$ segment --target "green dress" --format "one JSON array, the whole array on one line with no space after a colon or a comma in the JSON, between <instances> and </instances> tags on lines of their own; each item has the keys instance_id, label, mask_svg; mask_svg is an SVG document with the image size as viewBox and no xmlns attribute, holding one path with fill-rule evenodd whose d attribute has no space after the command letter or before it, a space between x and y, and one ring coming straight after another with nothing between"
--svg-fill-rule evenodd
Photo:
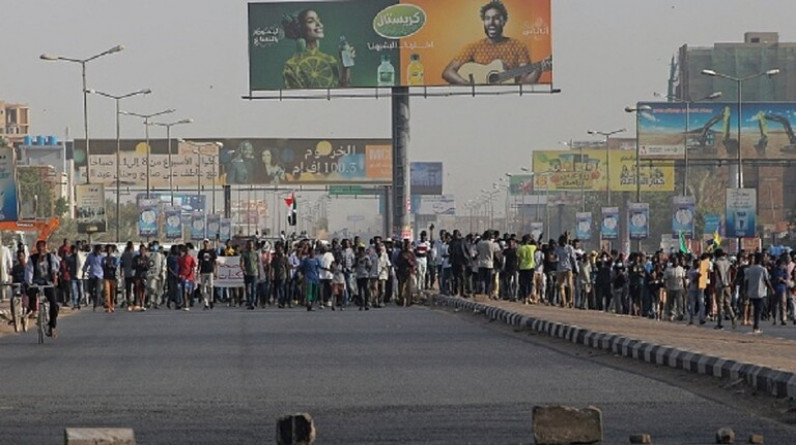
<instances>
[{"instance_id":1,"label":"green dress","mask_svg":"<svg viewBox=\"0 0 796 445\"><path fill-rule=\"evenodd\" d=\"M298 52L291 57L285 64L283 70L283 75L286 89L318 89L335 88L340 86L340 71L337 59L331 55L325 54L316 48Z\"/></svg>"}]
</instances>

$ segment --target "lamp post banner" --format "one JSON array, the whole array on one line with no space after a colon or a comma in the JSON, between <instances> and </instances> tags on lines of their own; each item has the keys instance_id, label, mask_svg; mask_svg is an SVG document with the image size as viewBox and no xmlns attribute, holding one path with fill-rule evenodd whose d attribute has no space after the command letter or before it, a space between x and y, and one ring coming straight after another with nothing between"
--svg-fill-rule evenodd
<instances>
[{"instance_id":1,"label":"lamp post banner","mask_svg":"<svg viewBox=\"0 0 796 445\"><path fill-rule=\"evenodd\" d=\"M182 211L181 207L177 206L164 206L165 228L165 238L172 240L183 238L183 228L181 215Z\"/></svg>"},{"instance_id":2,"label":"lamp post banner","mask_svg":"<svg viewBox=\"0 0 796 445\"><path fill-rule=\"evenodd\" d=\"M629 203L628 211L629 233L630 240L641 240L649 238L649 222L650 212L648 203Z\"/></svg>"},{"instance_id":3,"label":"lamp post banner","mask_svg":"<svg viewBox=\"0 0 796 445\"><path fill-rule=\"evenodd\" d=\"M690 240L694 237L695 229L694 225L695 221L695 197L691 196L673 196L672 224L672 236L677 237L682 233L683 237Z\"/></svg>"},{"instance_id":4,"label":"lamp post banner","mask_svg":"<svg viewBox=\"0 0 796 445\"><path fill-rule=\"evenodd\" d=\"M581 240L588 241L592 239L592 212L577 212L576 215L576 225L575 234L576 238Z\"/></svg>"},{"instance_id":5,"label":"lamp post banner","mask_svg":"<svg viewBox=\"0 0 796 445\"><path fill-rule=\"evenodd\" d=\"M231 237L231 219L226 218L222 218L220 224L220 239L223 241L229 240Z\"/></svg>"},{"instance_id":6,"label":"lamp post banner","mask_svg":"<svg viewBox=\"0 0 796 445\"><path fill-rule=\"evenodd\" d=\"M208 214L206 226L207 226L207 237L211 239L216 239L216 236L220 238L221 224L221 215L217 214Z\"/></svg>"},{"instance_id":7,"label":"lamp post banner","mask_svg":"<svg viewBox=\"0 0 796 445\"><path fill-rule=\"evenodd\" d=\"M619 223L620 225L619 211L619 207L602 207L601 234L601 238L605 240L615 240L619 239Z\"/></svg>"},{"instance_id":8,"label":"lamp post banner","mask_svg":"<svg viewBox=\"0 0 796 445\"><path fill-rule=\"evenodd\" d=\"M82 184L76 185L76 216L78 232L86 234L95 233L104 233L107 229L107 221L105 209L104 190L103 184Z\"/></svg>"},{"instance_id":9,"label":"lamp post banner","mask_svg":"<svg viewBox=\"0 0 796 445\"><path fill-rule=\"evenodd\" d=\"M138 201L139 211L139 236L144 237L158 237L159 207L160 201L157 199L142 199Z\"/></svg>"},{"instance_id":10,"label":"lamp post banner","mask_svg":"<svg viewBox=\"0 0 796 445\"><path fill-rule=\"evenodd\" d=\"M740 238L748 238L755 237L756 232L757 202L756 189L745 189L731 188L727 189L726 208L725 216L726 220L725 228L727 237Z\"/></svg>"},{"instance_id":11,"label":"lamp post banner","mask_svg":"<svg viewBox=\"0 0 796 445\"><path fill-rule=\"evenodd\" d=\"M191 228L190 232L192 241L199 241L205 238L205 222L204 213L200 212L195 212L191 218Z\"/></svg>"}]
</instances>

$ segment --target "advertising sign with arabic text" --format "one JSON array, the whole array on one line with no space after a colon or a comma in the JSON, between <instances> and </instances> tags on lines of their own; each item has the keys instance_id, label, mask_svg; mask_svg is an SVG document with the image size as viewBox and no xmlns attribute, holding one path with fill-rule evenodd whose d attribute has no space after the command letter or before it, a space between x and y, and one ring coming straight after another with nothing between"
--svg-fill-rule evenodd
<instances>
[{"instance_id":1,"label":"advertising sign with arabic text","mask_svg":"<svg viewBox=\"0 0 796 445\"><path fill-rule=\"evenodd\" d=\"M579 191L596 192L607 191L610 179L610 191L636 191L636 160L635 151L619 150L610 150L610 163L605 149L587 149L589 150L553 151L533 151L534 189L538 191ZM674 161L666 161L646 162L642 160L639 164L639 175L642 192L672 192L675 186Z\"/></svg>"},{"instance_id":2,"label":"advertising sign with arabic text","mask_svg":"<svg viewBox=\"0 0 796 445\"><path fill-rule=\"evenodd\" d=\"M80 184L76 186L76 218L78 232L86 234L91 233L104 233L107 229L107 221L105 209L104 188L103 184Z\"/></svg>"},{"instance_id":3,"label":"advertising sign with arabic text","mask_svg":"<svg viewBox=\"0 0 796 445\"><path fill-rule=\"evenodd\" d=\"M499 7L487 8L483 14L495 18L493 26L486 30L481 10L487 0L334 0L328 1L248 3L249 87L251 91L294 89L326 89L407 86L442 86L454 84L485 85L504 83L552 84L551 0L503 0ZM496 49L493 42L501 42Z\"/></svg>"}]
</instances>

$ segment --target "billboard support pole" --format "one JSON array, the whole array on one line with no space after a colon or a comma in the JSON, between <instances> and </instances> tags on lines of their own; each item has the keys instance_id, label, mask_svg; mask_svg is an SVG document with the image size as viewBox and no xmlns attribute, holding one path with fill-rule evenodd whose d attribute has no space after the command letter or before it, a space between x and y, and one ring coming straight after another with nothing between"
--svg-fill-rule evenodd
<instances>
[{"instance_id":1,"label":"billboard support pole","mask_svg":"<svg viewBox=\"0 0 796 445\"><path fill-rule=\"evenodd\" d=\"M410 128L409 124L410 118L409 87L392 87L392 132L394 149L393 154L393 190L392 197L393 227L399 233L410 225L410 216L405 204L410 197L409 169L408 152L410 136Z\"/></svg>"}]
</instances>

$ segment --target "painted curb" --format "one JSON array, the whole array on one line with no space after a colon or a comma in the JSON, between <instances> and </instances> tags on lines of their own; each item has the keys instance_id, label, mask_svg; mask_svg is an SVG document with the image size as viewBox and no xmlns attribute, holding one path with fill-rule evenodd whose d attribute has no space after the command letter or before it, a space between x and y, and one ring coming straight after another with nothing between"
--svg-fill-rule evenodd
<instances>
[{"instance_id":1,"label":"painted curb","mask_svg":"<svg viewBox=\"0 0 796 445\"><path fill-rule=\"evenodd\" d=\"M467 310L483 315L490 319L569 341L573 343L597 349L610 351L619 355L644 361L650 363L731 380L742 379L753 388L779 398L796 397L796 374L754 364L735 361L678 348L621 336L614 334L591 331L574 325L549 321L524 315L508 310L456 297L434 295L434 302L438 305Z\"/></svg>"}]
</instances>

